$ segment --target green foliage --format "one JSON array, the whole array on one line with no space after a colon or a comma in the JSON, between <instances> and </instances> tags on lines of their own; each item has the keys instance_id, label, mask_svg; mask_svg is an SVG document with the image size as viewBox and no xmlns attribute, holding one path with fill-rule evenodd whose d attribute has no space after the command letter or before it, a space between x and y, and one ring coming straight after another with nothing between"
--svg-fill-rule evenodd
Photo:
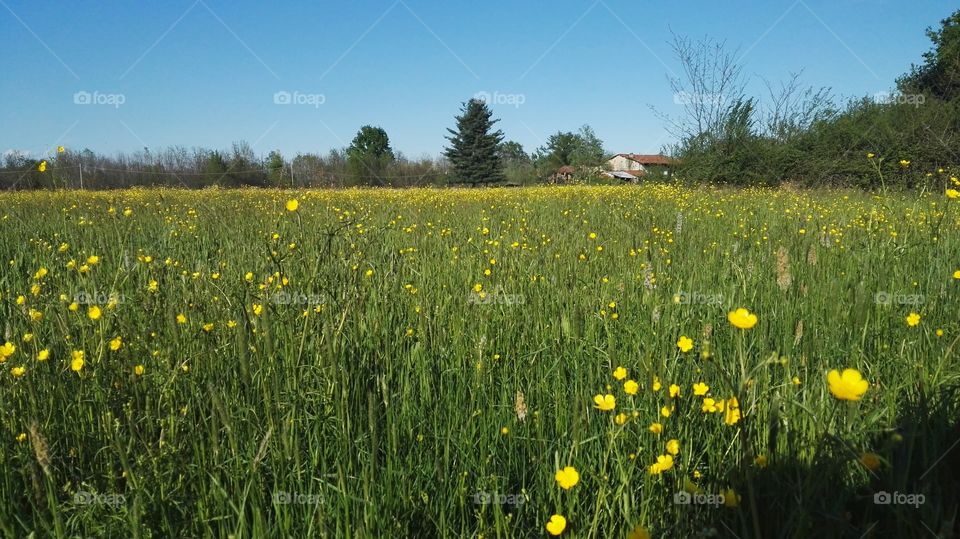
<instances>
[{"instance_id":1,"label":"green foliage","mask_svg":"<svg viewBox=\"0 0 960 539\"><path fill-rule=\"evenodd\" d=\"M577 133L565 132L558 132L550 136L544 146L536 150L535 157L537 165L543 175L551 174L563 166L586 167L595 167L603 164L605 155L602 141L597 137L590 126L584 124Z\"/></svg>"},{"instance_id":2,"label":"green foliage","mask_svg":"<svg viewBox=\"0 0 960 539\"><path fill-rule=\"evenodd\" d=\"M944 21L939 31L928 31L935 49L925 54L926 63L899 80L900 94L852 100L839 110L826 93L809 90L802 94L796 92L796 78L784 86L780 94L772 92L768 107L761 110L754 98L736 98L713 114L715 128L689 130L674 150L684 163L678 174L688 182L738 185L773 185L784 182L813 186L826 185L848 185L871 189L882 187L944 189L944 177L938 171L960 163L960 99L956 96L960 81L960 15L959 11ZM692 107L692 113L702 113L702 108ZM739 66L732 66L730 72L739 72ZM874 160L866 158L867 153L875 154ZM686 50L696 50L688 44Z\"/></svg>"},{"instance_id":3,"label":"green foliage","mask_svg":"<svg viewBox=\"0 0 960 539\"><path fill-rule=\"evenodd\" d=\"M389 139L384 129L367 125L362 127L347 150L347 169L351 177L356 184L367 185L384 185L387 167L394 162L395 156L390 146Z\"/></svg>"},{"instance_id":4,"label":"green foliage","mask_svg":"<svg viewBox=\"0 0 960 539\"><path fill-rule=\"evenodd\" d=\"M513 185L522 185L535 183L537 179L536 169L530 155L525 152L521 144L514 141L505 141L499 147L498 153L503 164L505 178L507 183Z\"/></svg>"},{"instance_id":5,"label":"green foliage","mask_svg":"<svg viewBox=\"0 0 960 539\"><path fill-rule=\"evenodd\" d=\"M795 177L814 185L846 183L868 188L880 187L880 180L866 154L873 153L877 159L882 159L881 170L887 178L889 186L943 188L942 177L935 171L960 163L960 101L946 102L932 99L918 105L902 103L877 103L872 100L865 99L851 102L845 110L829 121L819 122L793 144L780 148L783 152L793 152L792 159L781 163ZM906 168L900 165L900 160L907 160L911 163Z\"/></svg>"},{"instance_id":6,"label":"green foliage","mask_svg":"<svg viewBox=\"0 0 960 539\"><path fill-rule=\"evenodd\" d=\"M503 136L502 130L492 131L497 119L492 119L492 112L483 100L472 99L461 106L461 115L456 117L457 130L448 129L450 146L446 149L444 154L451 162L455 179L460 182L468 183L473 185L498 183L504 181L503 164L499 153Z\"/></svg>"},{"instance_id":7,"label":"green foliage","mask_svg":"<svg viewBox=\"0 0 960 539\"><path fill-rule=\"evenodd\" d=\"M222 154L218 151L211 151L207 157L204 169L204 173L211 175L224 175L228 170L228 165Z\"/></svg>"},{"instance_id":8,"label":"green foliage","mask_svg":"<svg viewBox=\"0 0 960 539\"><path fill-rule=\"evenodd\" d=\"M583 125L576 135L576 143L570 155L570 164L574 166L593 167L602 165L605 160L605 153L602 142L589 125Z\"/></svg>"},{"instance_id":9,"label":"green foliage","mask_svg":"<svg viewBox=\"0 0 960 539\"><path fill-rule=\"evenodd\" d=\"M558 168L564 166L571 165L573 154L579 144L578 138L575 134L568 132L557 132L549 137L545 146L538 148L535 154L538 166L546 171L554 171Z\"/></svg>"},{"instance_id":10,"label":"green foliage","mask_svg":"<svg viewBox=\"0 0 960 539\"><path fill-rule=\"evenodd\" d=\"M285 178L285 170L286 164L279 150L274 150L269 153L266 164L268 179L271 185L280 187L284 185L284 180L290 178Z\"/></svg>"},{"instance_id":11,"label":"green foliage","mask_svg":"<svg viewBox=\"0 0 960 539\"><path fill-rule=\"evenodd\" d=\"M933 49L923 54L924 62L921 66L912 65L910 72L898 80L898 85L904 94L919 93L925 94L941 100L950 101L960 98L960 9L941 21L941 27L935 30L930 27L926 33L933 45Z\"/></svg>"},{"instance_id":12,"label":"green foliage","mask_svg":"<svg viewBox=\"0 0 960 539\"><path fill-rule=\"evenodd\" d=\"M505 141L499 145L497 152L501 161L505 166L530 164L531 160L530 156L526 153L520 143L513 141Z\"/></svg>"}]
</instances>

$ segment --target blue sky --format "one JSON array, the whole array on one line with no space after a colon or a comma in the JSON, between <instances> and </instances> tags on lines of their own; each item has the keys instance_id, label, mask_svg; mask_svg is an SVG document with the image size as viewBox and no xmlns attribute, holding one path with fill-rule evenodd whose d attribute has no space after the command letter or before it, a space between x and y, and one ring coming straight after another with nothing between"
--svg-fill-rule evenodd
<instances>
[{"instance_id":1,"label":"blue sky","mask_svg":"<svg viewBox=\"0 0 960 539\"><path fill-rule=\"evenodd\" d=\"M669 47L671 33L722 40L739 49L754 92L762 92L762 78L777 82L802 69L804 84L831 87L839 96L870 95L892 88L896 79L930 47L923 31L957 8L952 1L853 0L721 1L556 0L550 1L370 0L302 2L257 2L249 0L167 0L159 2L0 0L0 151L17 148L43 156L57 145L108 153L174 145L228 148L233 141L247 140L260 155L279 148L286 156L346 146L362 124L380 125L387 130L394 148L411 157L440 155L460 104L481 91L499 97L493 108L507 137L531 152L552 133L590 124L611 152L655 153L669 138L651 106L669 114L680 113L665 77L679 69ZM300 103L275 104L276 92Z\"/></svg>"}]
</instances>

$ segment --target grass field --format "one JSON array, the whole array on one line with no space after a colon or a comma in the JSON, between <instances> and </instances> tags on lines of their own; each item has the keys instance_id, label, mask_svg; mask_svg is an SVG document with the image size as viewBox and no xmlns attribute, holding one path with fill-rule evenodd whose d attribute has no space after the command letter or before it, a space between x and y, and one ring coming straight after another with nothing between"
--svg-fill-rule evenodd
<instances>
[{"instance_id":1,"label":"grass field","mask_svg":"<svg viewBox=\"0 0 960 539\"><path fill-rule=\"evenodd\" d=\"M722 190L653 186L449 190L45 192L0 195L0 346L0 495L2 536L211 537L536 537L558 532L567 537L926 537L956 533L960 495L960 363L960 202L939 194L876 196L852 191ZM828 371L850 368L867 380L828 381Z\"/></svg>"}]
</instances>

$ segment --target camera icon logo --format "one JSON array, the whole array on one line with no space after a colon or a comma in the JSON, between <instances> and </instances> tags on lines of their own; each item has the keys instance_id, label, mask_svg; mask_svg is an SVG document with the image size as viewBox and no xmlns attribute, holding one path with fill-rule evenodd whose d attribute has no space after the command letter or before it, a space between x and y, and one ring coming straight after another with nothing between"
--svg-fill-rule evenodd
<instances>
[{"instance_id":1,"label":"camera icon logo","mask_svg":"<svg viewBox=\"0 0 960 539\"><path fill-rule=\"evenodd\" d=\"M890 493L885 491L881 491L874 494L874 503L880 505L889 505L892 501L892 497Z\"/></svg>"},{"instance_id":2,"label":"camera icon logo","mask_svg":"<svg viewBox=\"0 0 960 539\"><path fill-rule=\"evenodd\" d=\"M273 98L274 104L283 105L288 105L292 103L292 93L285 91L279 91L274 93Z\"/></svg>"},{"instance_id":3,"label":"camera icon logo","mask_svg":"<svg viewBox=\"0 0 960 539\"><path fill-rule=\"evenodd\" d=\"M679 491L674 493L674 504L681 505L689 505L691 502L691 495L684 491Z\"/></svg>"},{"instance_id":4,"label":"camera icon logo","mask_svg":"<svg viewBox=\"0 0 960 539\"><path fill-rule=\"evenodd\" d=\"M87 105L92 103L92 93L85 91L80 91L73 94L73 100L74 104L81 105Z\"/></svg>"}]
</instances>

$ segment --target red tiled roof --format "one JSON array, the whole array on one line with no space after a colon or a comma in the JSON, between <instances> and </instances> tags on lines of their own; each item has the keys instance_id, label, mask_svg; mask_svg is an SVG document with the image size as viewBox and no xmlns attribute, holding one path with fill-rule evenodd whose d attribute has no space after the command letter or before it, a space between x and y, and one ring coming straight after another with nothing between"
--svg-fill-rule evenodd
<instances>
[{"instance_id":1,"label":"red tiled roof","mask_svg":"<svg viewBox=\"0 0 960 539\"><path fill-rule=\"evenodd\" d=\"M627 154L618 154L618 156L622 156L643 165L672 165L679 164L677 160L667 156L661 155Z\"/></svg>"}]
</instances>

